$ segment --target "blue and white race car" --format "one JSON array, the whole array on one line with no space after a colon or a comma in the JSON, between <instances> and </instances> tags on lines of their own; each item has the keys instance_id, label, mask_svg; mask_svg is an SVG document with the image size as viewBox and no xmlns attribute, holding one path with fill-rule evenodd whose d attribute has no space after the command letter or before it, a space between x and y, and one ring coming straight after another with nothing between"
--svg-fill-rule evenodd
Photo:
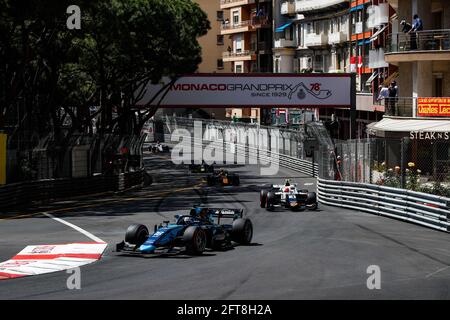
<instances>
[{"instance_id":1,"label":"blue and white race car","mask_svg":"<svg viewBox=\"0 0 450 320\"><path fill-rule=\"evenodd\" d=\"M116 251L133 254L175 254L183 252L189 255L198 255L203 253L207 247L214 250L220 250L232 246L232 242L244 245L250 244L253 236L253 227L250 219L243 217L243 209L210 208L201 206L195 206L188 215L175 215L176 223L170 223L166 221L158 226L155 225L154 233L150 235L146 226L141 224L131 224L126 231L125 240L116 245ZM232 218L232 224L221 224L221 219Z\"/></svg>"}]
</instances>

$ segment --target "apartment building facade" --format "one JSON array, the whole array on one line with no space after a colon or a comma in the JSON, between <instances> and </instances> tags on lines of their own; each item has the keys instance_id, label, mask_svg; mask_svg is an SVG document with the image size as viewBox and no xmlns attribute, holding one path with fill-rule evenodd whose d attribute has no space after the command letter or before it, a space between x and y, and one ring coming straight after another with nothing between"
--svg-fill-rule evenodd
<instances>
[{"instance_id":1,"label":"apartment building facade","mask_svg":"<svg viewBox=\"0 0 450 320\"><path fill-rule=\"evenodd\" d=\"M274 72L308 72L327 73L344 72L356 74L357 84L357 136L365 136L365 129L368 124L381 119L385 107L377 101L379 90L379 85L393 79L396 75L396 67L391 65L384 60L384 42L389 30L391 16L396 13L386 0L279 0L274 2L274 17L275 21L274 38ZM341 108L330 108L319 112L319 119L332 124L333 137L345 139L349 136L349 111Z\"/></svg>"},{"instance_id":2,"label":"apartment building facade","mask_svg":"<svg viewBox=\"0 0 450 320\"><path fill-rule=\"evenodd\" d=\"M396 68L398 91L398 98L386 101L384 118L379 122L371 124L368 128L368 134L372 137L383 140L389 165L401 164L403 159L419 164L420 169L435 180L441 180L450 179L450 0L387 0L396 13L390 22L389 33L384 42L384 50L385 62ZM409 33L403 32L401 21L413 24L416 13L423 23L423 30Z\"/></svg>"},{"instance_id":3,"label":"apartment building facade","mask_svg":"<svg viewBox=\"0 0 450 320\"><path fill-rule=\"evenodd\" d=\"M272 72L272 0L210 0L213 1L219 1L220 7L229 17L222 22L220 34L230 39L231 43L222 54L224 63L231 63L231 71L235 73L251 73ZM256 106L253 108L231 108L227 109L227 117L247 122L261 122L261 118L266 118L262 113L260 108Z\"/></svg>"},{"instance_id":4,"label":"apartment building facade","mask_svg":"<svg viewBox=\"0 0 450 320\"><path fill-rule=\"evenodd\" d=\"M223 56L223 52L231 45L231 41L228 37L221 34L221 28L224 20L229 20L228 11L221 10L219 0L194 0L207 15L211 28L207 34L197 39L202 49L202 62L200 63L196 72L201 73L228 73L232 72L230 62L224 61ZM160 111L165 114L183 116L183 117L190 116L198 118L213 118L221 120L226 120L226 111L221 108L166 108Z\"/></svg>"}]
</instances>

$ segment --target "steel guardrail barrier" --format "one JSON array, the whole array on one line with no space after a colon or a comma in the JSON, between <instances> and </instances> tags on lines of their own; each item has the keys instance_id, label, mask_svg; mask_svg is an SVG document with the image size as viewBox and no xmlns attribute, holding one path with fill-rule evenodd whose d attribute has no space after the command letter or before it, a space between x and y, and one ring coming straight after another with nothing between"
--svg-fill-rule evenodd
<instances>
[{"instance_id":1,"label":"steel guardrail barrier","mask_svg":"<svg viewBox=\"0 0 450 320\"><path fill-rule=\"evenodd\" d=\"M327 180L318 178L317 190L318 200L323 204L357 210L374 214L393 218L425 226L443 231L450 232L450 198L447 198L408 190L389 187L370 184Z\"/></svg>"},{"instance_id":2,"label":"steel guardrail barrier","mask_svg":"<svg viewBox=\"0 0 450 320\"><path fill-rule=\"evenodd\" d=\"M317 178L317 191L318 201L323 204L356 210L392 218L432 228L450 233L450 198L443 197L414 191L383 186L363 183L336 181ZM214 147L220 150L229 150L234 144L236 155L243 155L248 159L259 159L265 162L271 161L276 162L281 166L318 178L319 164L286 155L278 153L274 153L269 150L261 150L248 145L227 142L219 140L214 142L194 139L193 144L202 147L213 142ZM170 141L170 136L166 141Z\"/></svg>"}]
</instances>

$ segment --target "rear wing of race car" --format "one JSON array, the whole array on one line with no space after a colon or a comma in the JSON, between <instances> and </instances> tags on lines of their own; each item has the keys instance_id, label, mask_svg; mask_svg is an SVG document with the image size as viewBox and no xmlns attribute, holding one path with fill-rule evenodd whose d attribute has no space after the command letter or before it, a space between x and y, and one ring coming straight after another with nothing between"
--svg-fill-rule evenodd
<instances>
[{"instance_id":1,"label":"rear wing of race car","mask_svg":"<svg viewBox=\"0 0 450 320\"><path fill-rule=\"evenodd\" d=\"M272 188L273 188L277 189L282 188L287 186L285 184L279 185L272 184ZM292 186L297 187L297 183L291 183L290 186Z\"/></svg>"},{"instance_id":2,"label":"rear wing of race car","mask_svg":"<svg viewBox=\"0 0 450 320\"><path fill-rule=\"evenodd\" d=\"M194 205L194 208L203 208L207 209L209 213L212 217L217 218L227 218L231 218L235 219L244 217L243 216L243 209L241 208L214 208L201 205Z\"/></svg>"},{"instance_id":3,"label":"rear wing of race car","mask_svg":"<svg viewBox=\"0 0 450 320\"><path fill-rule=\"evenodd\" d=\"M208 208L209 210L214 211L212 215L213 217L224 218L242 218L243 216L243 209L239 209L235 208L232 209L228 208Z\"/></svg>"}]
</instances>

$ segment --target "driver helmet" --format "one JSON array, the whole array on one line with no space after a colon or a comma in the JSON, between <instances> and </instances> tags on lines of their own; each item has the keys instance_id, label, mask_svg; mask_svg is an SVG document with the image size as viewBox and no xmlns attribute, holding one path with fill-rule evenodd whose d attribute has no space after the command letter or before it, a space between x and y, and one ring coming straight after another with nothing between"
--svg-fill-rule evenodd
<instances>
[{"instance_id":1,"label":"driver helmet","mask_svg":"<svg viewBox=\"0 0 450 320\"><path fill-rule=\"evenodd\" d=\"M187 217L183 217L183 221L185 224L189 224L192 220L192 217L186 216Z\"/></svg>"}]
</instances>

